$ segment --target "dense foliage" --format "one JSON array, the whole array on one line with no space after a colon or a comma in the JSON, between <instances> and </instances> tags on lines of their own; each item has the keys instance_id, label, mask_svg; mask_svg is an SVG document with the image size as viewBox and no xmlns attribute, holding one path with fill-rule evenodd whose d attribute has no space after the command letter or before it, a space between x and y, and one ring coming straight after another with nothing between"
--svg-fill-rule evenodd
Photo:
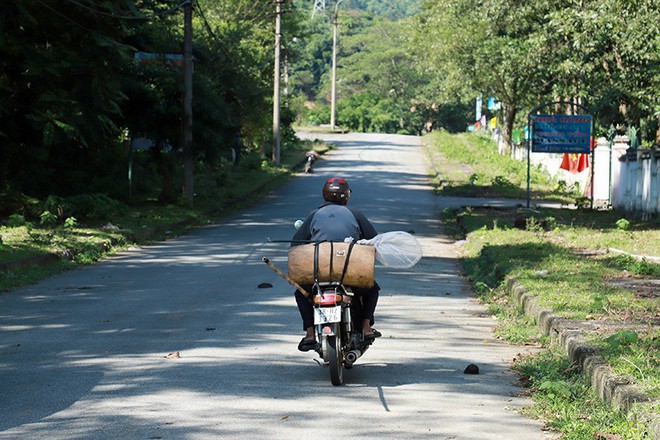
<instances>
[{"instance_id":1,"label":"dense foliage","mask_svg":"<svg viewBox=\"0 0 660 440\"><path fill-rule=\"evenodd\" d=\"M93 2L85 0L27 0L0 3L0 193L22 193L42 197L49 194L66 195L88 192L100 192L123 198L128 192L126 173L131 153L136 178L143 178L142 187L159 187L161 201L172 201L177 197L176 180L180 162L183 80L181 63L164 60L160 55L183 53L183 2L178 0ZM273 35L272 5L252 0L234 0L224 1L198 0L193 2L194 108L193 106L195 164L221 165L233 156L231 149L241 142L245 153L261 149L270 142L272 83ZM155 146L147 151L130 151L129 140L141 137L149 138ZM141 62L135 58L140 52L159 57ZM296 25L296 16L290 15L285 30Z\"/></svg>"},{"instance_id":2,"label":"dense foliage","mask_svg":"<svg viewBox=\"0 0 660 440\"><path fill-rule=\"evenodd\" d=\"M500 110L481 108L488 118L496 117L505 142L511 144L514 131L525 125L528 112L542 104L559 101L580 105L594 116L596 136L607 135L612 124L622 133L634 126L646 146L660 141L660 26L660 11L653 0L559 1L537 1L522 3L510 0L491 0L476 2L465 0L420 0L419 4L396 2L406 10L393 16L387 12L394 2L346 0L338 9L338 77L337 81L338 123L353 130L413 133L439 128L463 131L475 118L474 104L477 97L494 97L501 105ZM314 68L293 63L294 107L306 122L325 123L329 121L332 15L332 9L314 22L314 47L324 49L316 52ZM547 108L548 112L570 112L569 104ZM304 78L304 95L295 95L300 78ZM329 8L337 3L328 2Z\"/></svg>"},{"instance_id":3,"label":"dense foliage","mask_svg":"<svg viewBox=\"0 0 660 440\"><path fill-rule=\"evenodd\" d=\"M501 110L482 109L497 120L505 141L511 143L513 130L525 123L527 113L539 104L560 100L582 105L595 117L596 136L607 134L611 124L622 130L635 126L645 145L660 141L660 10L653 0L589 0L516 2L512 0L397 0L327 0L325 11L315 11L315 0L283 1L282 38L282 115L284 148L291 137L290 124L328 124L330 120L333 14L337 12L338 53L337 74L337 124L353 130L418 134L439 128L462 132L473 121L476 96L495 97L501 104ZM155 59L139 62L135 54L182 54L184 0L97 1L85 0L25 0L0 3L0 198L6 211L5 194L25 194L37 197L100 193L123 199L128 193L127 166L132 163L133 189L138 192L155 191L162 202L177 199L181 171L182 71L180 63ZM193 143L195 165L220 170L242 154L249 163L261 164L271 146L274 36L273 3L260 0L193 1L194 64ZM152 149L132 151L130 141L142 137L152 140Z\"/></svg>"},{"instance_id":4,"label":"dense foliage","mask_svg":"<svg viewBox=\"0 0 660 440\"><path fill-rule=\"evenodd\" d=\"M391 20L395 20L414 15L419 9L419 0L400 0L394 1L372 0L350 0L350 5L356 9L363 10L378 16L382 16Z\"/></svg>"},{"instance_id":5,"label":"dense foliage","mask_svg":"<svg viewBox=\"0 0 660 440\"><path fill-rule=\"evenodd\" d=\"M457 101L447 102L441 108L429 87L433 76L421 62L426 49L413 47L413 30L409 17L418 12L419 1L388 2L352 0L339 4L337 20L338 36L337 123L352 130L361 131L419 134L426 129L440 126L455 131L463 130L468 122L468 106ZM292 92L291 103L303 123L327 124L330 119L333 16L337 4L328 3L326 13L309 20L304 26L311 33L301 38L299 57L289 66Z\"/></svg>"},{"instance_id":6,"label":"dense foliage","mask_svg":"<svg viewBox=\"0 0 660 440\"><path fill-rule=\"evenodd\" d=\"M422 13L418 17L417 45L429 47L427 68L436 70L437 87L447 98L457 95L473 99L479 95L496 97L503 105L499 115L505 139L510 142L513 125L522 121L530 110L541 104L561 100L583 105L596 118L596 135L605 135L611 124L641 128L642 138L647 142L660 141L658 122L660 115L660 11L655 0L619 0L537 1L522 3L511 0L494 0L475 3L467 0L425 0ZM556 108L559 113L566 109Z\"/></svg>"}]
</instances>

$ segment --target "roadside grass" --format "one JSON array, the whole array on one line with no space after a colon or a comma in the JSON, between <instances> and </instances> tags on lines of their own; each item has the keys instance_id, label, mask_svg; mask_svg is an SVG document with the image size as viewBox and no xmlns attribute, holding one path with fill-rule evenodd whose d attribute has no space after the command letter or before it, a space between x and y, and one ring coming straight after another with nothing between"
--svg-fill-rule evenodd
<instances>
[{"instance_id":1,"label":"roadside grass","mask_svg":"<svg viewBox=\"0 0 660 440\"><path fill-rule=\"evenodd\" d=\"M31 199L22 205L29 207L0 220L0 291L7 291L39 280L63 270L98 261L107 256L129 247L162 240L180 235L193 228L210 223L265 196L272 189L286 182L304 164L304 152L312 148L323 153L332 147L319 143L303 141L295 144L288 144L281 151L281 165L276 167L254 154L243 158L239 166L225 164L221 167L198 167L195 171L195 198L193 208L182 197L177 203L159 204L155 193L137 196L125 204L101 195L89 195L68 199L53 197L42 201Z\"/></svg>"},{"instance_id":2,"label":"roadside grass","mask_svg":"<svg viewBox=\"0 0 660 440\"><path fill-rule=\"evenodd\" d=\"M544 306L559 315L588 323L590 342L617 375L634 383L654 399L660 399L660 328L660 291L654 281L660 280L660 264L609 251L611 247L652 256L660 256L660 229L657 221L627 220L623 229L620 212L587 212L578 210L461 208L444 212L444 222L455 238L464 240L461 247L463 268L482 300L497 319L496 336L514 343L549 346L549 339L541 333L533 318L527 317L511 297L506 285L508 279L513 278ZM582 412L587 415L577 424L558 422L566 438L579 438L585 431L619 433L619 428L612 430L601 421L599 406L585 406L585 402L568 399L549 399L547 393L557 393L551 374L538 366L540 380L550 384L543 388L532 388L534 398L539 404L541 414ZM565 381L560 383L567 395L582 395L580 382ZM637 439L637 428L631 427L624 438ZM610 410L613 420L620 416L617 411ZM531 361L543 364L551 358ZM563 357L554 352L552 359ZM559 412L556 405L563 405ZM564 354L564 362L569 362Z\"/></svg>"},{"instance_id":3,"label":"roadside grass","mask_svg":"<svg viewBox=\"0 0 660 440\"><path fill-rule=\"evenodd\" d=\"M547 428L563 433L562 439L567 440L601 439L632 440L649 439L645 430L630 422L622 412L614 411L599 399L586 379L557 348L553 348L532 356L518 358L514 365L522 384L533 393L539 404L523 409L522 413L528 416L544 420Z\"/></svg>"},{"instance_id":4,"label":"roadside grass","mask_svg":"<svg viewBox=\"0 0 660 440\"><path fill-rule=\"evenodd\" d=\"M527 166L526 162L513 159L507 156L499 154L495 143L488 137L484 135L464 133L460 134L452 134L442 131L435 131L424 137L424 142L428 145L427 154L435 165L436 173L433 182L439 195L473 197L477 191L480 197L494 197L524 199L527 197L526 189L527 181ZM566 203L574 203L579 194L566 186L564 182L555 181L537 165L530 168L530 195L535 199L539 198Z\"/></svg>"}]
</instances>

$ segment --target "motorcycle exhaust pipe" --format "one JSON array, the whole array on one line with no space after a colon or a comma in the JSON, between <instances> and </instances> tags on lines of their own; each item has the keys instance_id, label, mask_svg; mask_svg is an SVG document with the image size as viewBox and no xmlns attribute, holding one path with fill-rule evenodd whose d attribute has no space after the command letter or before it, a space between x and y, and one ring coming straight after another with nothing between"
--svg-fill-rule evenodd
<instances>
[{"instance_id":1,"label":"motorcycle exhaust pipe","mask_svg":"<svg viewBox=\"0 0 660 440\"><path fill-rule=\"evenodd\" d=\"M350 365L357 361L357 360L362 354L363 353L359 350L350 350L345 356L345 362Z\"/></svg>"}]
</instances>

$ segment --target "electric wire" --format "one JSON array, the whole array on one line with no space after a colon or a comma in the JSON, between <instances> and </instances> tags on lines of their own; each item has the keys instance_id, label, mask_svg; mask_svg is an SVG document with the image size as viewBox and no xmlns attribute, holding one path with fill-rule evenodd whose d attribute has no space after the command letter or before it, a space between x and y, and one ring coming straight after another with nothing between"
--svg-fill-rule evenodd
<instances>
[{"instance_id":1,"label":"electric wire","mask_svg":"<svg viewBox=\"0 0 660 440\"><path fill-rule=\"evenodd\" d=\"M195 5L200 17L201 17L203 23L205 28L211 37L218 45L222 51L226 53L224 48L220 41L220 40L216 35L210 26L207 20L203 10L199 4L200 3L196 3Z\"/></svg>"},{"instance_id":2,"label":"electric wire","mask_svg":"<svg viewBox=\"0 0 660 440\"><path fill-rule=\"evenodd\" d=\"M101 10L77 0L67 0L69 3L85 9L94 14L111 17L116 19L131 20L150 20L157 17L167 16L176 12L191 2L194 6L194 0L184 0L175 6L164 11L156 12L148 16L122 15ZM82 24L47 4L41 0L37 0L41 5L67 21L97 37L109 42L117 46L131 50L135 50L134 47L121 43L109 37L105 36Z\"/></svg>"},{"instance_id":3,"label":"electric wire","mask_svg":"<svg viewBox=\"0 0 660 440\"><path fill-rule=\"evenodd\" d=\"M40 4L65 20L86 31L106 41L119 47L122 47L126 49L135 50L132 46L128 45L118 42L111 38L101 34L81 24L47 4L40 0L36 0Z\"/></svg>"},{"instance_id":4,"label":"electric wire","mask_svg":"<svg viewBox=\"0 0 660 440\"><path fill-rule=\"evenodd\" d=\"M158 12L153 12L152 14L143 16L131 15L119 15L119 14L98 9L89 5L76 0L67 0L68 2L83 8L95 14L107 16L118 19L135 20L149 20L158 17L169 15L177 11L189 3L194 0L185 0L173 7L167 10Z\"/></svg>"}]
</instances>

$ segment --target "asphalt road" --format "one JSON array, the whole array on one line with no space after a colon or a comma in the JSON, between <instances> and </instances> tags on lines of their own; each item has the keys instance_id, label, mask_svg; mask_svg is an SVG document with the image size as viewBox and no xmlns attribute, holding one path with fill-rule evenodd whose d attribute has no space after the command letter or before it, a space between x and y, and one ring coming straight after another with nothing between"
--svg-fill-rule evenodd
<instances>
[{"instance_id":1,"label":"asphalt road","mask_svg":"<svg viewBox=\"0 0 660 440\"><path fill-rule=\"evenodd\" d=\"M122 254L100 264L67 273L0 296L0 439L353 439L546 439L540 423L521 416L514 410L526 404L507 365L521 349L500 343L490 334L494 322L474 300L467 283L459 274L453 243L442 237L438 216L443 207L463 201L435 197L427 184L425 159L416 137L385 135L336 135L339 148L317 163L315 174L299 176L250 209L186 236ZM284 270L287 246L267 241L289 239L295 232L291 224L320 204L323 181L336 174L348 178L353 188L351 205L365 212L380 232L398 230L413 231L423 246L425 256L413 269L396 271L377 266L377 278L382 288L375 326L384 334L345 376L346 386L331 386L328 369L319 363L315 354L298 352L296 346L304 332L289 286L260 261L265 255ZM462 372L470 362L479 365L481 375L466 375ZM258 288L259 283L271 283L274 288Z\"/></svg>"}]
</instances>

